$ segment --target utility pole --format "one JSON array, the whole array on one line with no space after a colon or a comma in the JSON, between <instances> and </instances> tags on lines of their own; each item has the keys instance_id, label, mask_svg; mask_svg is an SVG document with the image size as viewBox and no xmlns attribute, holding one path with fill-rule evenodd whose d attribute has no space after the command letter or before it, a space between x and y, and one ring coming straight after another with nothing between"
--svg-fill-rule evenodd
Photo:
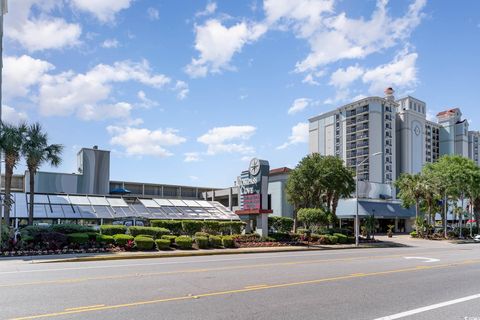
<instances>
[{"instance_id":1,"label":"utility pole","mask_svg":"<svg viewBox=\"0 0 480 320\"><path fill-rule=\"evenodd\" d=\"M3 77L3 43L4 21L4 16L8 11L8 5L7 0L1 0L0 5L0 125L2 120L2 105L3 101L2 99ZM2 243L2 222L3 224L4 200L6 199L3 199L0 208L0 250ZM2 181L2 172L1 168L2 152L4 150L0 150L0 191L1 193ZM0 128L1 131L1 125Z\"/></svg>"}]
</instances>

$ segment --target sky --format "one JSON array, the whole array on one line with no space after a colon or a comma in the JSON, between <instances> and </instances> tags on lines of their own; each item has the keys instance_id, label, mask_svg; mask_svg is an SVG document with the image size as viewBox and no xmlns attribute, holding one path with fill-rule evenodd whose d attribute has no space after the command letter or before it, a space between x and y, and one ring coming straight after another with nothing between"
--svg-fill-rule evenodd
<instances>
[{"instance_id":1,"label":"sky","mask_svg":"<svg viewBox=\"0 0 480 320\"><path fill-rule=\"evenodd\" d=\"M308 152L308 119L339 106L367 96L383 96L383 89L390 86L396 90L396 97L410 95L427 102L428 118L447 108L459 107L473 130L480 130L478 101L480 66L480 1L374 0L278 0L212 1L190 0L10 0L4 26L3 119L8 122L40 122L49 135L50 142L64 145L63 162L59 168L41 167L46 171L76 172L76 153L80 148L98 145L100 149L111 150L111 180L117 180L215 187L229 187L253 157L269 160L271 168L295 166ZM25 168L22 162L16 170L21 173Z\"/></svg>"}]
</instances>

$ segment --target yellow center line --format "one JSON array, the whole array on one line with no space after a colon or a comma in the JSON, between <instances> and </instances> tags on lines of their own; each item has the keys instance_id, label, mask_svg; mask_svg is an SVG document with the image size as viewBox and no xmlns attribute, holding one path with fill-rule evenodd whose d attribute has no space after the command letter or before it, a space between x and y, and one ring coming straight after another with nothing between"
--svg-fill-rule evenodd
<instances>
[{"instance_id":1,"label":"yellow center line","mask_svg":"<svg viewBox=\"0 0 480 320\"><path fill-rule=\"evenodd\" d=\"M143 273L136 273L120 275L77 278L53 280L29 282L11 283L0 284L0 288L41 285L52 284L66 284L87 281L112 280L116 280L141 277L172 275L186 273L198 273L220 271L224 271L261 268L281 266L302 265L336 262L355 261L367 259L369 260L374 259L384 259L402 257L405 255L401 254L397 254L395 255L376 256L372 257L370 256L352 257L348 258L326 259L306 260L274 263L268 263L247 265L197 269L190 269L170 271Z\"/></svg>"},{"instance_id":2,"label":"yellow center line","mask_svg":"<svg viewBox=\"0 0 480 320\"><path fill-rule=\"evenodd\" d=\"M269 285L266 284L258 284L260 285L256 285L246 286L245 289L254 288L265 287Z\"/></svg>"},{"instance_id":3,"label":"yellow center line","mask_svg":"<svg viewBox=\"0 0 480 320\"><path fill-rule=\"evenodd\" d=\"M108 310L154 304L166 302L194 299L205 297L210 297L233 294L280 288L290 287L303 285L323 283L349 279L377 276L394 274L408 272L418 272L424 270L426 270L455 267L462 265L466 265L479 263L480 259L474 260L465 260L461 262L426 266L422 266L422 268L414 267L359 274L361 273L333 277L295 282L275 284L262 286L255 286L247 288L207 293L169 298L128 303L115 305L94 307L84 309L72 310L75 308L72 308L68 311L64 311L53 313L36 315L14 318L9 320L26 320L55 317L60 316L90 312Z\"/></svg>"},{"instance_id":4,"label":"yellow center line","mask_svg":"<svg viewBox=\"0 0 480 320\"><path fill-rule=\"evenodd\" d=\"M65 311L71 311L82 310L96 308L105 306L104 304L101 304L97 305L87 306L71 308L66 308Z\"/></svg>"}]
</instances>

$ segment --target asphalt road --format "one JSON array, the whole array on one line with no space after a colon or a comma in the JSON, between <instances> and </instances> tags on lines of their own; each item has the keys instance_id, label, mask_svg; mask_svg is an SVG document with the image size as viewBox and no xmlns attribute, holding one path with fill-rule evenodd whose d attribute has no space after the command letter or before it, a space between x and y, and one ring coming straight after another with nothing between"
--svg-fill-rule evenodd
<instances>
[{"instance_id":1,"label":"asphalt road","mask_svg":"<svg viewBox=\"0 0 480 320\"><path fill-rule=\"evenodd\" d=\"M100 319L104 320L147 319L369 319L480 319L480 245L473 244L457 245L417 241L414 247L257 254L71 263L35 264L20 260L0 261L0 319Z\"/></svg>"}]
</instances>

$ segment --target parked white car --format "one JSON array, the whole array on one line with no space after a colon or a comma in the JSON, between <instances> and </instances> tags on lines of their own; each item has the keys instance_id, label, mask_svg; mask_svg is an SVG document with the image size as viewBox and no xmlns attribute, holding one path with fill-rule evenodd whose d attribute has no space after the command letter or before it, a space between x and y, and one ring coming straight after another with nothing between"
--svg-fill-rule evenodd
<instances>
[{"instance_id":1,"label":"parked white car","mask_svg":"<svg viewBox=\"0 0 480 320\"><path fill-rule=\"evenodd\" d=\"M478 236L477 234L474 238L475 243L476 242L480 242L480 233Z\"/></svg>"}]
</instances>

